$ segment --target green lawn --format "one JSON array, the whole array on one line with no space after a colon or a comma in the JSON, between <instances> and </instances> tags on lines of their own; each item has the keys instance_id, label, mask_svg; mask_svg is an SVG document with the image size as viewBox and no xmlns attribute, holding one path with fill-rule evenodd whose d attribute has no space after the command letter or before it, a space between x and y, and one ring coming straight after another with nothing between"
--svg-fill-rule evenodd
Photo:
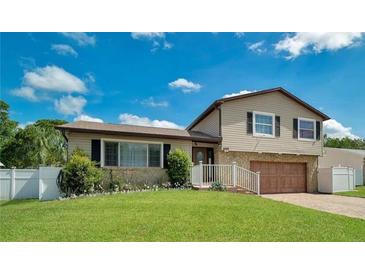
<instances>
[{"instance_id":1,"label":"green lawn","mask_svg":"<svg viewBox=\"0 0 365 274\"><path fill-rule=\"evenodd\" d=\"M365 198L365 186L359 186L355 188L357 189L356 190L347 192L341 192L335 194L345 196L358 197Z\"/></svg>"},{"instance_id":2,"label":"green lawn","mask_svg":"<svg viewBox=\"0 0 365 274\"><path fill-rule=\"evenodd\" d=\"M31 200L4 202L0 203L0 241L365 241L365 220L351 218L299 207L254 196L224 192L192 191L161 191L112 195L61 201L40 202L35 200Z\"/></svg>"}]
</instances>

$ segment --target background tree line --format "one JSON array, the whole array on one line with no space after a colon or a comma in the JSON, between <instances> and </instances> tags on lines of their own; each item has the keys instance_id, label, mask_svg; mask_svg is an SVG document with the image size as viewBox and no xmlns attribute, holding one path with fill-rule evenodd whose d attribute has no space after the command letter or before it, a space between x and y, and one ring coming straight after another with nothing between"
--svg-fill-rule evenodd
<instances>
[{"instance_id":1,"label":"background tree line","mask_svg":"<svg viewBox=\"0 0 365 274\"><path fill-rule=\"evenodd\" d=\"M24 128L20 128L18 122L11 120L9 116L9 110L10 106L5 102L0 99L0 162L4 164L7 168L11 167L24 168L36 168L42 165L63 165L66 160L66 142L60 131L56 130L55 126L67 123L67 121L61 120L56 120L44 119L36 121L34 124L29 125Z\"/></svg>"},{"instance_id":2,"label":"background tree line","mask_svg":"<svg viewBox=\"0 0 365 274\"><path fill-rule=\"evenodd\" d=\"M60 131L56 130L54 126L68 123L64 120L50 119L42 119L37 121L33 124L29 125L24 128L20 128L18 122L11 120L9 116L9 110L10 106L4 101L0 100L0 160L7 168L11 167L24 168L36 168L41 165L63 165L66 161L66 142ZM343 138L330 138L325 135L324 144L327 147L358 149L365 149L365 139L351 139L347 137Z\"/></svg>"},{"instance_id":3,"label":"background tree line","mask_svg":"<svg viewBox=\"0 0 365 274\"><path fill-rule=\"evenodd\" d=\"M324 142L324 146L327 147L339 148L356 149L361 149L365 150L365 139L350 139L349 137L339 138L330 138L325 135Z\"/></svg>"}]
</instances>

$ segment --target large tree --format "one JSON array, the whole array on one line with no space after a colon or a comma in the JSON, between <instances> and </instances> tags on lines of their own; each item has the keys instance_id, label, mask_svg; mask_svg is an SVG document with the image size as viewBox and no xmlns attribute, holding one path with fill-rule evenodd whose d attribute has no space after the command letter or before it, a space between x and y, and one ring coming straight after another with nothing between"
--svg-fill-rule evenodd
<instances>
[{"instance_id":1,"label":"large tree","mask_svg":"<svg viewBox=\"0 0 365 274\"><path fill-rule=\"evenodd\" d=\"M0 159L3 164L8 167L14 166L18 168L25 168L29 167L36 168L42 165L60 165L64 163L66 159L66 147L64 138L60 132L54 128L54 126L66 123L66 121L60 120L39 120L35 123L27 126L23 129L18 129L18 130L13 138L5 144L1 152Z\"/></svg>"},{"instance_id":2,"label":"large tree","mask_svg":"<svg viewBox=\"0 0 365 274\"><path fill-rule=\"evenodd\" d=\"M0 154L2 149L2 148L6 142L7 142L12 138L13 138L16 133L18 123L15 121L10 120L9 115L9 108L10 108L8 104L2 100L0 100Z\"/></svg>"}]
</instances>

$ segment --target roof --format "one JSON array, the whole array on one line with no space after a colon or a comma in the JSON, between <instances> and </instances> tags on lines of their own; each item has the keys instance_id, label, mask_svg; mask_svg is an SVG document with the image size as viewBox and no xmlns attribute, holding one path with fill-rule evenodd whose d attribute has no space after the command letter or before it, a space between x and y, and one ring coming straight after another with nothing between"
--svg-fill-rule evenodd
<instances>
[{"instance_id":1,"label":"roof","mask_svg":"<svg viewBox=\"0 0 365 274\"><path fill-rule=\"evenodd\" d=\"M185 129L190 130L197 124L202 120L209 114L217 107L225 102L240 99L261 95L267 94L275 92L279 92L295 101L304 107L315 113L321 117L325 120L327 120L331 118L302 100L297 97L288 91L281 87L276 87L278 88L267 89L246 94L239 95L225 98L223 98L216 100L202 113Z\"/></svg>"},{"instance_id":2,"label":"roof","mask_svg":"<svg viewBox=\"0 0 365 274\"><path fill-rule=\"evenodd\" d=\"M146 137L163 138L174 139L187 140L207 142L213 143L217 143L220 141L220 137L216 137L200 132L181 129L162 128L154 127L141 126L118 124L100 123L96 122L82 121L77 121L72 123L68 123L63 125L56 126L57 129L62 130L67 130L75 132L100 133L117 135Z\"/></svg>"}]
</instances>

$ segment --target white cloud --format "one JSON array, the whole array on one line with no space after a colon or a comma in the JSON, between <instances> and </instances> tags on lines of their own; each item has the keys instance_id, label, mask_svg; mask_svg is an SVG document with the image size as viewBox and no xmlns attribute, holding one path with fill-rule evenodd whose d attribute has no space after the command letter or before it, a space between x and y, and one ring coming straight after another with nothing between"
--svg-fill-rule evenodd
<instances>
[{"instance_id":1,"label":"white cloud","mask_svg":"<svg viewBox=\"0 0 365 274\"><path fill-rule=\"evenodd\" d=\"M154 101L156 100L152 97L149 97L149 98L142 100L141 103L143 105L153 107L168 107L169 105L170 104L166 101Z\"/></svg>"},{"instance_id":2,"label":"white cloud","mask_svg":"<svg viewBox=\"0 0 365 274\"><path fill-rule=\"evenodd\" d=\"M287 59L293 59L301 55L312 51L316 53L319 53L325 50L331 51L335 51L344 48L355 45L361 39L363 34L359 32L298 32L291 36L287 36L282 40L275 44L275 49L278 51L284 51L288 53Z\"/></svg>"},{"instance_id":3,"label":"white cloud","mask_svg":"<svg viewBox=\"0 0 365 274\"><path fill-rule=\"evenodd\" d=\"M34 121L30 121L23 123L19 123L18 126L19 128L24 129L26 126L34 124Z\"/></svg>"},{"instance_id":4,"label":"white cloud","mask_svg":"<svg viewBox=\"0 0 365 274\"><path fill-rule=\"evenodd\" d=\"M52 51L53 49L57 54L65 56L70 55L76 57L78 56L78 54L71 46L64 44L53 44L51 47Z\"/></svg>"},{"instance_id":5,"label":"white cloud","mask_svg":"<svg viewBox=\"0 0 365 274\"><path fill-rule=\"evenodd\" d=\"M151 51L154 52L161 48L167 50L172 48L173 46L174 45L166 40L166 36L164 32L131 32L131 37L136 40L144 40L149 41L153 44L152 45Z\"/></svg>"},{"instance_id":6,"label":"white cloud","mask_svg":"<svg viewBox=\"0 0 365 274\"><path fill-rule=\"evenodd\" d=\"M81 114L74 118L74 121L85 121L94 122L103 123L103 120L99 118L89 116L85 114Z\"/></svg>"},{"instance_id":7,"label":"white cloud","mask_svg":"<svg viewBox=\"0 0 365 274\"><path fill-rule=\"evenodd\" d=\"M34 89L30 87L22 87L20 88L11 90L10 93L15 96L24 98L25 99L29 101L36 102L40 100L36 94Z\"/></svg>"},{"instance_id":8,"label":"white cloud","mask_svg":"<svg viewBox=\"0 0 365 274\"><path fill-rule=\"evenodd\" d=\"M187 93L198 92L202 87L203 86L197 83L194 83L183 78L180 78L168 84L170 88L177 89L181 89L181 90L183 93Z\"/></svg>"},{"instance_id":9,"label":"white cloud","mask_svg":"<svg viewBox=\"0 0 365 274\"><path fill-rule=\"evenodd\" d=\"M163 46L164 49L171 49L173 46L173 44L167 41L164 41Z\"/></svg>"},{"instance_id":10,"label":"white cloud","mask_svg":"<svg viewBox=\"0 0 365 274\"><path fill-rule=\"evenodd\" d=\"M266 52L266 50L263 46L265 42L266 41L261 41L254 43L250 44L247 46L249 50L258 54L262 54L262 53Z\"/></svg>"},{"instance_id":11,"label":"white cloud","mask_svg":"<svg viewBox=\"0 0 365 274\"><path fill-rule=\"evenodd\" d=\"M360 137L353 134L352 132L352 128L343 126L342 124L334 119L330 119L330 120L325 121L323 125L324 127L324 133L327 134L328 137L335 138L339 138L348 137L352 139L360 138Z\"/></svg>"},{"instance_id":12,"label":"white cloud","mask_svg":"<svg viewBox=\"0 0 365 274\"><path fill-rule=\"evenodd\" d=\"M34 71L26 72L24 76L24 83L36 89L40 89L53 91L66 92L86 92L86 87L83 81L77 77L68 72L63 69L56 66L45 66L47 67L37 68Z\"/></svg>"},{"instance_id":13,"label":"white cloud","mask_svg":"<svg viewBox=\"0 0 365 274\"><path fill-rule=\"evenodd\" d=\"M96 43L96 37L93 35L88 35L87 33L81 32L63 32L62 35L73 40L77 42L79 46L85 46L90 45L94 46Z\"/></svg>"},{"instance_id":14,"label":"white cloud","mask_svg":"<svg viewBox=\"0 0 365 274\"><path fill-rule=\"evenodd\" d=\"M147 117L142 117L135 115L127 113L124 113L119 115L119 119L121 124L135 125L142 126L146 126L157 127L166 128L183 129L183 127L172 122L164 120L152 120Z\"/></svg>"},{"instance_id":15,"label":"white cloud","mask_svg":"<svg viewBox=\"0 0 365 274\"><path fill-rule=\"evenodd\" d=\"M163 32L132 32L131 35L133 39L137 39L138 40L142 39L153 40L157 38L165 38L165 33Z\"/></svg>"},{"instance_id":16,"label":"white cloud","mask_svg":"<svg viewBox=\"0 0 365 274\"><path fill-rule=\"evenodd\" d=\"M245 33L243 32L236 32L234 33L235 37L240 38L244 37Z\"/></svg>"},{"instance_id":17,"label":"white cloud","mask_svg":"<svg viewBox=\"0 0 365 274\"><path fill-rule=\"evenodd\" d=\"M243 90L241 91L228 94L226 94L222 97L225 98L241 95L246 94L248 94L256 91L254 90L255 91Z\"/></svg>"},{"instance_id":18,"label":"white cloud","mask_svg":"<svg viewBox=\"0 0 365 274\"><path fill-rule=\"evenodd\" d=\"M94 74L90 72L89 72L85 74L85 82L91 83L95 83L96 82Z\"/></svg>"},{"instance_id":19,"label":"white cloud","mask_svg":"<svg viewBox=\"0 0 365 274\"><path fill-rule=\"evenodd\" d=\"M64 96L59 99L54 101L54 105L56 110L60 113L66 115L79 115L82 113L83 109L87 102L87 101L84 97L80 96L76 97L69 95L68 96Z\"/></svg>"}]
</instances>

